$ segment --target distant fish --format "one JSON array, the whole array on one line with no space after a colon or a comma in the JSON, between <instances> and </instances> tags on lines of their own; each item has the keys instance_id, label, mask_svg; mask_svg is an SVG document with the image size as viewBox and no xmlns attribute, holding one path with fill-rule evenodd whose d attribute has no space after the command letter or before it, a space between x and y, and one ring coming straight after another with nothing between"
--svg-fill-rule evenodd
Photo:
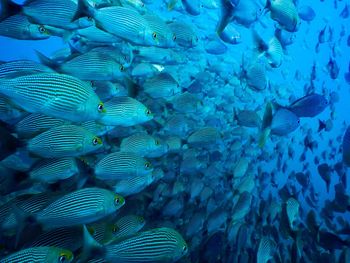
<instances>
[{"instance_id":1,"label":"distant fish","mask_svg":"<svg viewBox=\"0 0 350 263\"><path fill-rule=\"evenodd\" d=\"M350 11L349 10L349 4L345 4L345 6L343 10L341 11L340 16L342 18L347 19L349 16Z\"/></svg>"},{"instance_id":2,"label":"distant fish","mask_svg":"<svg viewBox=\"0 0 350 263\"><path fill-rule=\"evenodd\" d=\"M267 263L269 260L273 258L274 251L276 247L276 243L274 241L267 237L262 237L259 243L257 254L257 263Z\"/></svg>"},{"instance_id":3,"label":"distant fish","mask_svg":"<svg viewBox=\"0 0 350 263\"><path fill-rule=\"evenodd\" d=\"M298 13L300 18L305 21L310 22L316 17L316 14L314 10L311 6L302 6L298 8Z\"/></svg>"},{"instance_id":4,"label":"distant fish","mask_svg":"<svg viewBox=\"0 0 350 263\"><path fill-rule=\"evenodd\" d=\"M327 65L327 69L329 73L331 78L333 79L337 79L339 74L340 69L335 59L331 58L330 58L328 63Z\"/></svg>"},{"instance_id":5,"label":"distant fish","mask_svg":"<svg viewBox=\"0 0 350 263\"><path fill-rule=\"evenodd\" d=\"M329 165L325 163L318 165L317 169L319 174L323 180L326 184L327 193L329 193L329 190L331 182L331 173L332 171Z\"/></svg>"},{"instance_id":6,"label":"distant fish","mask_svg":"<svg viewBox=\"0 0 350 263\"><path fill-rule=\"evenodd\" d=\"M350 167L350 127L348 127L344 135L342 143L343 161L345 165Z\"/></svg>"},{"instance_id":7,"label":"distant fish","mask_svg":"<svg viewBox=\"0 0 350 263\"><path fill-rule=\"evenodd\" d=\"M181 0L182 3L186 11L190 14L194 16L195 16L199 15L201 11L202 5L200 0Z\"/></svg>"},{"instance_id":8,"label":"distant fish","mask_svg":"<svg viewBox=\"0 0 350 263\"><path fill-rule=\"evenodd\" d=\"M290 32L297 32L300 26L300 18L298 14L298 12L295 5L294 5L293 1L289 0L268 0L267 3L267 8L270 10L272 19L278 22L281 27Z\"/></svg>"},{"instance_id":9,"label":"distant fish","mask_svg":"<svg viewBox=\"0 0 350 263\"><path fill-rule=\"evenodd\" d=\"M316 94L314 93L315 94L310 94L303 97L293 102L288 108L288 109L294 113L299 117L314 117L321 113L325 110L328 105L328 102L323 95Z\"/></svg>"}]
</instances>

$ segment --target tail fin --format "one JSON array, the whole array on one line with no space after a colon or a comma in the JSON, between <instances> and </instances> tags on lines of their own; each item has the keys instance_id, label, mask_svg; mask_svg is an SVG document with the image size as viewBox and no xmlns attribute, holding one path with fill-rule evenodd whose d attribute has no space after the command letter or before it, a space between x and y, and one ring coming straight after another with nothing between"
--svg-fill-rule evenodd
<instances>
[{"instance_id":1,"label":"tail fin","mask_svg":"<svg viewBox=\"0 0 350 263\"><path fill-rule=\"evenodd\" d=\"M59 65L53 60L47 57L43 54L40 52L36 50L35 51L35 52L37 56L41 63L55 70L57 70L59 67Z\"/></svg>"},{"instance_id":2,"label":"tail fin","mask_svg":"<svg viewBox=\"0 0 350 263\"><path fill-rule=\"evenodd\" d=\"M82 17L86 17L84 16L90 17L94 17L95 12L96 10L85 0L78 0L78 6L77 11L72 19L72 22Z\"/></svg>"},{"instance_id":3,"label":"tail fin","mask_svg":"<svg viewBox=\"0 0 350 263\"><path fill-rule=\"evenodd\" d=\"M104 253L104 249L103 245L100 244L93 238L85 225L83 225L83 246L81 262L85 262L90 259L101 257Z\"/></svg>"},{"instance_id":4,"label":"tail fin","mask_svg":"<svg viewBox=\"0 0 350 263\"><path fill-rule=\"evenodd\" d=\"M326 128L326 124L323 120L322 122L319 118L319 123L318 132L319 132L325 129Z\"/></svg>"}]
</instances>

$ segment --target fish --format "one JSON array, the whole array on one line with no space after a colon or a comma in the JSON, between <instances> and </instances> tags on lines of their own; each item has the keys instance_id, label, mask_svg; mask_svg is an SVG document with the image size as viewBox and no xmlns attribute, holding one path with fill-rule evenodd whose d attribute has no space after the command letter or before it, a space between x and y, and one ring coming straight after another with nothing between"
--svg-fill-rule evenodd
<instances>
[{"instance_id":1,"label":"fish","mask_svg":"<svg viewBox=\"0 0 350 263\"><path fill-rule=\"evenodd\" d=\"M319 94L313 93L314 94L309 94L302 97L293 102L287 109L291 111L299 117L314 117L323 112L328 106L328 102L324 96Z\"/></svg>"},{"instance_id":2,"label":"fish","mask_svg":"<svg viewBox=\"0 0 350 263\"><path fill-rule=\"evenodd\" d=\"M95 167L95 175L97 179L104 180L112 180L125 179L132 178L136 176L145 176L152 172L153 168L150 162L145 160L144 158L135 153L129 152L117 152L106 155L98 162Z\"/></svg>"},{"instance_id":3,"label":"fish","mask_svg":"<svg viewBox=\"0 0 350 263\"><path fill-rule=\"evenodd\" d=\"M54 158L69 157L82 156L101 148L103 144L101 139L92 133L79 126L75 125L60 125L62 126L55 127L38 135L30 140L27 145L28 151L37 156L44 158Z\"/></svg>"},{"instance_id":4,"label":"fish","mask_svg":"<svg viewBox=\"0 0 350 263\"><path fill-rule=\"evenodd\" d=\"M113 186L114 191L119 193L126 197L132 195L134 195L139 193L154 182L155 181L154 170L153 171L144 175L136 175L136 176L124 179L118 180Z\"/></svg>"},{"instance_id":5,"label":"fish","mask_svg":"<svg viewBox=\"0 0 350 263\"><path fill-rule=\"evenodd\" d=\"M1 262L5 263L24 262L32 262L34 261L40 263L48 262L46 263L67 262L72 262L74 258L73 253L70 251L65 249L54 247L34 247L20 250L1 259Z\"/></svg>"},{"instance_id":6,"label":"fish","mask_svg":"<svg viewBox=\"0 0 350 263\"><path fill-rule=\"evenodd\" d=\"M300 17L299 17L297 9L292 0L268 0L267 3L267 7L270 11L271 13L270 14L272 19L278 22L281 27L290 32L297 32L300 26Z\"/></svg>"},{"instance_id":7,"label":"fish","mask_svg":"<svg viewBox=\"0 0 350 263\"><path fill-rule=\"evenodd\" d=\"M144 123L152 120L154 117L153 113L143 104L135 99L125 96L120 97L115 97L106 102L105 105L108 110L98 121L100 123L111 126L120 126L127 127L135 125Z\"/></svg>"},{"instance_id":8,"label":"fish","mask_svg":"<svg viewBox=\"0 0 350 263\"><path fill-rule=\"evenodd\" d=\"M46 66L31 60L14 60L16 61L11 61L4 63L0 65L0 77L3 78L13 78L26 75L29 75L41 73L54 73L54 70Z\"/></svg>"},{"instance_id":9,"label":"fish","mask_svg":"<svg viewBox=\"0 0 350 263\"><path fill-rule=\"evenodd\" d=\"M95 49L86 53L77 56L61 64L58 64L51 60L50 60L43 55L38 52L37 53L39 57L43 64L50 66L55 70L63 74L67 74L78 78L81 80L92 80L90 81L98 80L102 81L103 80L109 81L121 79L125 70L124 66L117 61L111 56L106 53L102 52L97 52Z\"/></svg>"},{"instance_id":10,"label":"fish","mask_svg":"<svg viewBox=\"0 0 350 263\"><path fill-rule=\"evenodd\" d=\"M342 143L342 147L343 157L342 155L343 162L346 166L350 166L350 128L348 127L345 132L344 136L343 137Z\"/></svg>"},{"instance_id":11,"label":"fish","mask_svg":"<svg viewBox=\"0 0 350 263\"><path fill-rule=\"evenodd\" d=\"M222 31L218 32L220 39L226 43L232 44L235 45L241 43L241 35L235 27L236 26L232 23L229 23Z\"/></svg>"},{"instance_id":12,"label":"fish","mask_svg":"<svg viewBox=\"0 0 350 263\"><path fill-rule=\"evenodd\" d=\"M286 135L294 131L299 127L300 123L298 116L291 111L283 108L281 108L276 111L272 118L271 125L271 134L282 136Z\"/></svg>"},{"instance_id":13,"label":"fish","mask_svg":"<svg viewBox=\"0 0 350 263\"><path fill-rule=\"evenodd\" d=\"M88 120L99 119L105 111L104 105L88 84L78 79L68 75L53 73L36 74L23 76L12 79L0 79L0 93L8 97L18 105L25 110L32 113L41 113L48 116L55 117L77 122Z\"/></svg>"},{"instance_id":14,"label":"fish","mask_svg":"<svg viewBox=\"0 0 350 263\"><path fill-rule=\"evenodd\" d=\"M259 245L257 253L257 262L260 263L266 263L271 259L273 258L274 248L275 250L276 244L273 240L272 240L267 237L262 237L259 243Z\"/></svg>"},{"instance_id":15,"label":"fish","mask_svg":"<svg viewBox=\"0 0 350 263\"><path fill-rule=\"evenodd\" d=\"M126 138L122 139L120 146L120 151L123 152L132 152L137 154L143 157L151 157L149 158L160 157L164 152L165 154L164 147L161 142L160 139L154 137L147 134L142 133L138 134L136 133Z\"/></svg>"},{"instance_id":16,"label":"fish","mask_svg":"<svg viewBox=\"0 0 350 263\"><path fill-rule=\"evenodd\" d=\"M108 245L104 247L103 258L108 261L114 261L131 262L135 261L148 262L176 261L185 256L188 252L188 248L187 244L180 234L174 229L163 227L141 232L116 244ZM145 243L148 245L140 245Z\"/></svg>"},{"instance_id":17,"label":"fish","mask_svg":"<svg viewBox=\"0 0 350 263\"><path fill-rule=\"evenodd\" d=\"M11 16L0 22L0 35L16 39L23 40L38 40L47 39L51 36L49 32L45 26L39 24L31 23L27 17L23 15L20 14Z\"/></svg>"},{"instance_id":18,"label":"fish","mask_svg":"<svg viewBox=\"0 0 350 263\"><path fill-rule=\"evenodd\" d=\"M64 180L73 176L79 173L79 169L76 160L73 158L62 158L58 159L45 159L36 163L34 167L30 171L29 175L32 180L47 183L55 183L60 180Z\"/></svg>"},{"instance_id":19,"label":"fish","mask_svg":"<svg viewBox=\"0 0 350 263\"><path fill-rule=\"evenodd\" d=\"M122 207L126 203L123 197L111 191L105 189L94 187L89 188L83 188L67 194L58 199L36 214L35 219L38 223L42 224L47 229L85 224L97 221L113 213Z\"/></svg>"},{"instance_id":20,"label":"fish","mask_svg":"<svg viewBox=\"0 0 350 263\"><path fill-rule=\"evenodd\" d=\"M181 89L179 83L168 73L161 73L152 78L147 79L143 84L143 88L144 92L152 98L154 99L163 98L168 98L173 96L179 93Z\"/></svg>"},{"instance_id":21,"label":"fish","mask_svg":"<svg viewBox=\"0 0 350 263\"><path fill-rule=\"evenodd\" d=\"M317 169L319 174L326 184L326 187L328 193L329 191L331 180L331 169L328 164L324 163L323 163L319 165L318 165Z\"/></svg>"},{"instance_id":22,"label":"fish","mask_svg":"<svg viewBox=\"0 0 350 263\"><path fill-rule=\"evenodd\" d=\"M168 24L169 27L176 37L175 43L180 46L186 48L192 48L198 45L199 41L199 38L195 30L191 24L185 23L181 21L174 21Z\"/></svg>"},{"instance_id":23,"label":"fish","mask_svg":"<svg viewBox=\"0 0 350 263\"><path fill-rule=\"evenodd\" d=\"M78 10L75 15L75 18L83 17L86 16L91 17L95 20L97 27L120 38L128 41L135 44L147 46L156 46L159 42L157 38L157 32L152 31L147 21L140 13L133 9L128 7L118 6L112 6L99 8L97 9L93 7L85 0L78 0Z\"/></svg>"},{"instance_id":24,"label":"fish","mask_svg":"<svg viewBox=\"0 0 350 263\"><path fill-rule=\"evenodd\" d=\"M194 16L198 16L201 12L202 5L200 0L189 1L191 0L181 0L181 2L185 10L190 14Z\"/></svg>"},{"instance_id":25,"label":"fish","mask_svg":"<svg viewBox=\"0 0 350 263\"><path fill-rule=\"evenodd\" d=\"M299 211L300 204L299 203L296 199L291 197L286 202L286 211L290 228L293 230L297 229L296 228L295 224L297 219L298 219Z\"/></svg>"},{"instance_id":26,"label":"fish","mask_svg":"<svg viewBox=\"0 0 350 263\"><path fill-rule=\"evenodd\" d=\"M30 18L28 19L33 22L39 25L47 25L60 28L67 29L74 29L84 27L88 27L93 25L93 21L87 17L82 18L77 20L73 18L78 9L78 5L74 1L68 0L60 0L56 1L52 0L42 0L26 1L23 5L19 5L7 0L3 1L4 5L4 10L11 14L20 13Z\"/></svg>"},{"instance_id":27,"label":"fish","mask_svg":"<svg viewBox=\"0 0 350 263\"><path fill-rule=\"evenodd\" d=\"M314 10L311 6L305 5L298 8L298 14L300 18L301 19L305 21L310 22L314 20L316 16L316 14Z\"/></svg>"},{"instance_id":28,"label":"fish","mask_svg":"<svg viewBox=\"0 0 350 263\"><path fill-rule=\"evenodd\" d=\"M135 215L126 215L117 220L114 226L115 227L115 231L113 231L113 237L110 242L106 243L109 244L116 243L120 240L122 240L132 236L139 232L144 227L146 223L145 219L141 216Z\"/></svg>"},{"instance_id":29,"label":"fish","mask_svg":"<svg viewBox=\"0 0 350 263\"><path fill-rule=\"evenodd\" d=\"M221 136L219 132L216 128L210 127L204 127L194 132L188 137L187 141L189 145L196 147L209 147L213 145L218 141L220 140Z\"/></svg>"}]
</instances>

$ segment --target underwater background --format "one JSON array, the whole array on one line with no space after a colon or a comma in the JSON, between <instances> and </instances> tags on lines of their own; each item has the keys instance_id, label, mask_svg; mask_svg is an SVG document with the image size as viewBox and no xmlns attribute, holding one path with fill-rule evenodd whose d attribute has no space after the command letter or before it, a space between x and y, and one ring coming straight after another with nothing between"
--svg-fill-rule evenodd
<instances>
[{"instance_id":1,"label":"underwater background","mask_svg":"<svg viewBox=\"0 0 350 263\"><path fill-rule=\"evenodd\" d=\"M5 0L1 3L0 42L0 115L2 135L0 171L0 262L319 262L350 262L350 187L348 183L350 160L349 100L350 74L350 2L345 0L157 0L82 0L44 0L16 1L21 7ZM30 26L39 32L23 33Z\"/></svg>"}]
</instances>

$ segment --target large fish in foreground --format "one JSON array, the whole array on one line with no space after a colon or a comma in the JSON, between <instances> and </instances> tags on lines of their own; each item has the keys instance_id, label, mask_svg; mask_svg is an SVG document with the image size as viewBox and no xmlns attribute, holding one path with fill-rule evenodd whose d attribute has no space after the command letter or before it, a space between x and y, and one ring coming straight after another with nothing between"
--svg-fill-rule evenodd
<instances>
[{"instance_id":1,"label":"large fish in foreground","mask_svg":"<svg viewBox=\"0 0 350 263\"><path fill-rule=\"evenodd\" d=\"M0 92L11 99L15 103L25 110L32 113L41 113L45 115L64 119L77 122L88 120L98 119L102 117L103 113L105 112L103 104L90 86L86 83L72 76L54 73L39 74L24 76L12 79L0 79Z\"/></svg>"}]
</instances>

